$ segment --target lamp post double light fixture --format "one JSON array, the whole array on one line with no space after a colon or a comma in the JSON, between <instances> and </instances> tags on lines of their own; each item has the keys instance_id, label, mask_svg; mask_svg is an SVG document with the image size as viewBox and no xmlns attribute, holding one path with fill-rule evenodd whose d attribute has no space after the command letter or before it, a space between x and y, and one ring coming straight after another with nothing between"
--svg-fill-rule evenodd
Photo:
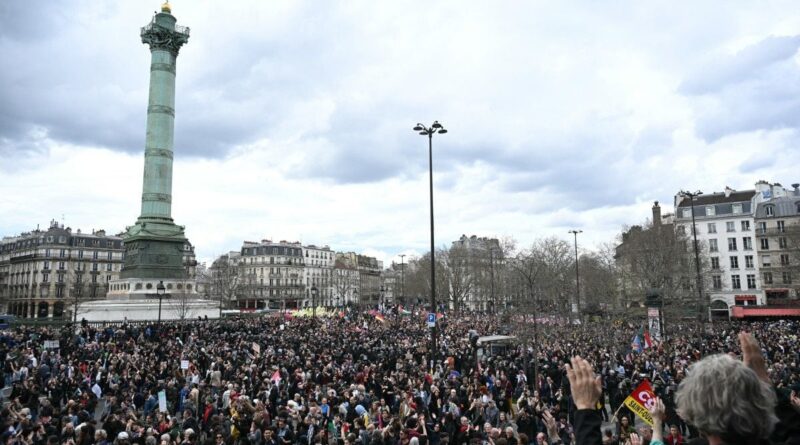
<instances>
[{"instance_id":1,"label":"lamp post double light fixture","mask_svg":"<svg viewBox=\"0 0 800 445\"><path fill-rule=\"evenodd\" d=\"M422 135L428 137L429 143L429 179L430 201L430 237L431 283L431 313L436 314L437 312L436 298L435 271L434 216L433 191L432 160L432 139L434 134L446 134L447 130L437 121L434 121L430 128L420 123L419 123L412 129ZM437 342L437 330L438 326L435 323L431 329L432 348L431 349L431 368L433 371L436 358Z\"/></svg>"},{"instance_id":2,"label":"lamp post double light fixture","mask_svg":"<svg viewBox=\"0 0 800 445\"><path fill-rule=\"evenodd\" d=\"M576 282L576 297L575 305L573 308L573 312L575 312L579 320L580 318L580 291L579 268L578 260L577 239L577 235L583 231L574 229L567 232L574 235L575 264Z\"/></svg>"},{"instance_id":3,"label":"lamp post double light fixture","mask_svg":"<svg viewBox=\"0 0 800 445\"><path fill-rule=\"evenodd\" d=\"M690 198L690 203L692 222L692 231L694 248L697 293L698 291L697 307L698 325L702 325L705 317L704 302L702 292L702 280L700 271L699 254L696 226L694 205L695 199L703 194L703 192L699 190L693 192L689 192L681 190L678 195Z\"/></svg>"}]
</instances>

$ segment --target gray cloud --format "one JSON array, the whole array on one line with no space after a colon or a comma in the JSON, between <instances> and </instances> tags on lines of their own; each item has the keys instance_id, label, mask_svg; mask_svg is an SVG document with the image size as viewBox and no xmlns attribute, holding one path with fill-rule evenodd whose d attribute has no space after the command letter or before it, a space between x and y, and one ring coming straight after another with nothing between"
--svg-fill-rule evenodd
<instances>
[{"instance_id":1,"label":"gray cloud","mask_svg":"<svg viewBox=\"0 0 800 445\"><path fill-rule=\"evenodd\" d=\"M794 58L800 44L800 36L786 37L770 37L745 49L733 56L716 61L716 65L710 66L701 74L697 73L686 79L679 90L691 97L698 114L695 126L699 135L708 141L715 141L728 135L759 130L778 130L786 128L800 128L800 75L800 66Z\"/></svg>"}]
</instances>

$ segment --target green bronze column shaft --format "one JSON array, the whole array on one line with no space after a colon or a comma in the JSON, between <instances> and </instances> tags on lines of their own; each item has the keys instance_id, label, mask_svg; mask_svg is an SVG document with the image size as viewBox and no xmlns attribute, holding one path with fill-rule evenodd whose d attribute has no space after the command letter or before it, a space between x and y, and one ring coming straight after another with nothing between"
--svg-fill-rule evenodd
<instances>
[{"instance_id":1,"label":"green bronze column shaft","mask_svg":"<svg viewBox=\"0 0 800 445\"><path fill-rule=\"evenodd\" d=\"M147 126L145 150L145 160L140 220L154 220L171 221L173 144L174 144L175 89L176 59L180 48L188 39L188 30L176 26L176 20L167 7L157 14L149 25L143 28L141 34L143 43L149 44L151 51L149 98L147 113Z\"/></svg>"},{"instance_id":2,"label":"green bronze column shaft","mask_svg":"<svg viewBox=\"0 0 800 445\"><path fill-rule=\"evenodd\" d=\"M183 264L184 247L187 241L184 232L184 227L174 224L171 213L175 103L175 87L176 59L181 46L189 40L189 28L178 26L169 5L165 3L149 24L141 29L141 41L149 45L151 52L149 99L148 103L144 169L140 216L133 226L128 227L124 236L125 258L120 278L154 279L165 280L186 278L186 270Z\"/></svg>"}]
</instances>

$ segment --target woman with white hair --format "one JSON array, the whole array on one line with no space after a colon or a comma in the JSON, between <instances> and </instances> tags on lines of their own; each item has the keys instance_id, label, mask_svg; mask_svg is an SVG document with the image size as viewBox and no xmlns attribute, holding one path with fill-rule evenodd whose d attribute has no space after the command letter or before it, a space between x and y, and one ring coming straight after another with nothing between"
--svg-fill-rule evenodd
<instances>
[{"instance_id":1,"label":"woman with white hair","mask_svg":"<svg viewBox=\"0 0 800 445\"><path fill-rule=\"evenodd\" d=\"M739 340L742 351L742 362L724 353L706 357L691 367L687 376L680 385L676 397L677 411L681 417L700 431L702 438L691 442L695 444L722 445L746 444L751 445L766 443L779 420L775 415L776 397L771 385L762 353L756 340L749 333L739 333ZM567 372L576 406L575 420L577 443L584 445L602 445L600 413L594 408L602 392L600 377L595 375L591 365L580 356L572 357L572 366L567 365Z\"/></svg>"},{"instance_id":2,"label":"woman with white hair","mask_svg":"<svg viewBox=\"0 0 800 445\"><path fill-rule=\"evenodd\" d=\"M753 444L768 439L778 421L775 411L777 401L775 393L768 381L762 380L756 372L745 364L748 359L748 352L744 352L745 362L737 360L726 354L719 354L707 357L692 366L686 378L681 383L676 394L677 412L686 422L695 426L708 441L709 445L746 443ZM740 334L743 350L750 347L751 340L759 356L758 344L747 334Z\"/></svg>"}]
</instances>

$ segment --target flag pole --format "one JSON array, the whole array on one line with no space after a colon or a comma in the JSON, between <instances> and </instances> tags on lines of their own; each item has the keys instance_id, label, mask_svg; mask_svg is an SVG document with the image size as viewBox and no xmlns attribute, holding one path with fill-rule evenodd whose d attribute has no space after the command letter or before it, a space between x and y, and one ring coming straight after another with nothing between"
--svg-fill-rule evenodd
<instances>
[{"instance_id":1,"label":"flag pole","mask_svg":"<svg viewBox=\"0 0 800 445\"><path fill-rule=\"evenodd\" d=\"M614 413L609 421L611 423L612 423L616 422L617 416L617 415L621 409L624 405L624 402L623 402Z\"/></svg>"}]
</instances>

